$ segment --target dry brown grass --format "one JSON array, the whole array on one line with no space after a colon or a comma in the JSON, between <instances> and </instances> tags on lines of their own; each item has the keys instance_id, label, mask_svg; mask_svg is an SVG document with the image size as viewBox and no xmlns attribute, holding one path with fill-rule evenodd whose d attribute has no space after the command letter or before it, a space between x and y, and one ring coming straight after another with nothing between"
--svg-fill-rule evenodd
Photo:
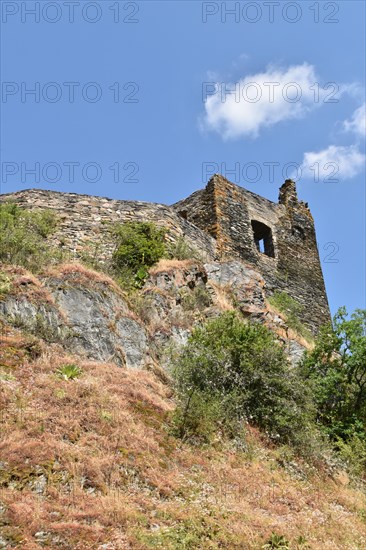
<instances>
[{"instance_id":1,"label":"dry brown grass","mask_svg":"<svg viewBox=\"0 0 366 550\"><path fill-rule=\"evenodd\" d=\"M273 330L276 334L282 338L286 338L286 339L295 341L303 347L308 350L313 350L315 345L314 341L310 341L310 339L307 339L297 333L297 332L290 328L282 329L278 327L274 329L271 325L271 330Z\"/></svg>"},{"instance_id":2,"label":"dry brown grass","mask_svg":"<svg viewBox=\"0 0 366 550\"><path fill-rule=\"evenodd\" d=\"M160 259L159 262L149 269L150 275L157 275L158 273L165 272L169 273L173 272L177 270L183 270L191 268L193 265L197 265L197 261L190 259L185 260L169 259Z\"/></svg>"},{"instance_id":3,"label":"dry brown grass","mask_svg":"<svg viewBox=\"0 0 366 550\"><path fill-rule=\"evenodd\" d=\"M314 348L314 341L305 338L292 329L286 326L286 329L278 327L271 325L271 329L280 337L296 341L297 342L306 349L311 350ZM266 308L268 311L281 318L286 325L286 316L278 309L274 306L266 299Z\"/></svg>"},{"instance_id":4,"label":"dry brown grass","mask_svg":"<svg viewBox=\"0 0 366 550\"><path fill-rule=\"evenodd\" d=\"M213 288L215 293L214 300L215 304L222 312L229 311L234 311L234 306L232 300L232 291L231 287L220 285L210 280L209 284Z\"/></svg>"},{"instance_id":5,"label":"dry brown grass","mask_svg":"<svg viewBox=\"0 0 366 550\"><path fill-rule=\"evenodd\" d=\"M0 452L0 500L4 506L2 536L14 542L9 548L26 548L97 549L106 543L110 549L179 548L221 548L260 549L273 531L289 539L294 550L299 536L305 537L310 548L317 550L348 550L366 548L366 506L364 494L343 481L335 482L319 470L299 479L279 465L277 450L267 447L256 429L248 428L247 451L241 453L228 446L217 445L209 448L194 448L174 438L167 429L170 413L174 407L170 389L149 372L126 371L111 364L80 361L78 357L64 354L56 345L49 347L41 344L42 354L34 359L24 351L24 340L18 333L4 330L3 353L9 345L18 359L7 362L7 370L13 376L2 384L0 393L2 406ZM76 380L62 380L56 374L58 367L75 362L83 371Z\"/></svg>"},{"instance_id":6,"label":"dry brown grass","mask_svg":"<svg viewBox=\"0 0 366 550\"><path fill-rule=\"evenodd\" d=\"M56 265L49 268L44 271L43 274L48 277L62 278L71 276L74 280L78 281L82 284L89 284L98 283L109 286L112 289L119 294L124 294L120 286L109 276L103 273L92 270L79 263L75 262L76 263L68 263Z\"/></svg>"},{"instance_id":7,"label":"dry brown grass","mask_svg":"<svg viewBox=\"0 0 366 550\"><path fill-rule=\"evenodd\" d=\"M29 301L38 303L39 302L47 303L53 305L55 305L54 301L51 295L43 285L39 278L38 278L24 268L17 266L12 266L4 264L1 264L1 271L7 275L11 282L9 290L6 295L16 296L25 295Z\"/></svg>"}]
</instances>

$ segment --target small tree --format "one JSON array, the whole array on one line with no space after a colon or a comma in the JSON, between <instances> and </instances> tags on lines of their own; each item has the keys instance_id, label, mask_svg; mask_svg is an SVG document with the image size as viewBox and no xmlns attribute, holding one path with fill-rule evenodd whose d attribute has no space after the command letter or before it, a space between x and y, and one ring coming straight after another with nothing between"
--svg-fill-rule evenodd
<instances>
[{"instance_id":1,"label":"small tree","mask_svg":"<svg viewBox=\"0 0 366 550\"><path fill-rule=\"evenodd\" d=\"M362 438L366 438L366 310L357 309L349 318L345 308L341 307L334 317L333 326L329 324L322 328L317 339L314 350L306 354L303 360L302 368L304 377L312 382L313 392L316 403L318 420L327 434L334 440L341 438L347 440L357 434Z\"/></svg>"}]
</instances>

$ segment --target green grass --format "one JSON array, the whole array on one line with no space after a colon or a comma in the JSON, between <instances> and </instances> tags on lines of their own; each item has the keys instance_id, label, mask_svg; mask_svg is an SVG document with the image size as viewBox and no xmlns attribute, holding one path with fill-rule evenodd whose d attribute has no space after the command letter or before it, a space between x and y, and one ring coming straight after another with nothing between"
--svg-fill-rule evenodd
<instances>
[{"instance_id":1,"label":"green grass","mask_svg":"<svg viewBox=\"0 0 366 550\"><path fill-rule=\"evenodd\" d=\"M275 291L273 295L269 297L269 303L285 316L288 327L311 343L315 339L309 329L302 323L300 319L303 312L303 306L288 294L282 291Z\"/></svg>"},{"instance_id":2,"label":"green grass","mask_svg":"<svg viewBox=\"0 0 366 550\"><path fill-rule=\"evenodd\" d=\"M77 365L73 364L66 364L62 366L57 370L57 375L61 378L65 380L73 380L79 377L82 373L82 371Z\"/></svg>"}]
</instances>

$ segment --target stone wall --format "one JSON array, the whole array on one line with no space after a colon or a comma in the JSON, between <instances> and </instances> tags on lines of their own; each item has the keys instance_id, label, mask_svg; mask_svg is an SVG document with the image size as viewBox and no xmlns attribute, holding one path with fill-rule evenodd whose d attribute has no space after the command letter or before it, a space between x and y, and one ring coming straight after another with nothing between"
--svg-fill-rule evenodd
<instances>
[{"instance_id":1,"label":"stone wall","mask_svg":"<svg viewBox=\"0 0 366 550\"><path fill-rule=\"evenodd\" d=\"M223 259L238 257L254 265L263 276L266 282L267 291L270 295L277 289L287 292L303 306L302 320L315 332L320 325L330 320L329 309L316 241L314 222L307 205L298 200L294 181L287 180L280 190L279 203L274 203L230 182L220 175L215 175L208 183L205 189L173 205L174 209L200 228L209 232L216 239L218 256ZM258 226L268 229L273 257L259 251L256 244L252 221Z\"/></svg>"},{"instance_id":2,"label":"stone wall","mask_svg":"<svg viewBox=\"0 0 366 550\"><path fill-rule=\"evenodd\" d=\"M9 201L17 203L21 207L33 209L51 209L56 211L60 223L52 239L54 244L70 251L74 257L78 258L83 250L88 249L91 255L97 248L98 256L106 260L110 257L115 247L110 229L112 223L122 223L128 221L151 221L168 229L167 240L175 243L179 237L184 237L188 244L198 250L206 261L215 259L215 241L209 235L181 217L170 207L160 204L135 201L123 201L93 196L32 189L1 195L1 201Z\"/></svg>"},{"instance_id":3,"label":"stone wall","mask_svg":"<svg viewBox=\"0 0 366 550\"><path fill-rule=\"evenodd\" d=\"M91 255L95 250L98 256L106 260L110 258L115 246L110 229L112 223L130 221L151 221L168 229L167 239L172 242L183 236L188 244L198 250L206 261L240 259L252 265L265 279L267 295L273 293L276 289L285 291L303 306L302 320L313 332L330 319L329 309L317 247L313 218L306 204L298 200L294 181L287 180L280 190L279 203L274 203L230 182L220 175L215 175L208 183L205 189L197 191L187 198L170 207L160 204L132 201L123 201L91 196L39 190L27 190L1 196L2 200L10 200L28 208L50 208L57 211L60 222L57 230L53 237L53 243L70 251L76 259L87 249ZM267 248L261 251L260 242Z\"/></svg>"}]
</instances>

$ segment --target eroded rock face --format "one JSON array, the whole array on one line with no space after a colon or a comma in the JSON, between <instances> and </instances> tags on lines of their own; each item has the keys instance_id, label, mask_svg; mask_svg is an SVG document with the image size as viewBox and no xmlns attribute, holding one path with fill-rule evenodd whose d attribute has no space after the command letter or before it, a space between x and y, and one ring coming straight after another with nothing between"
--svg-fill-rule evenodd
<instances>
[{"instance_id":1,"label":"eroded rock face","mask_svg":"<svg viewBox=\"0 0 366 550\"><path fill-rule=\"evenodd\" d=\"M11 324L33 334L37 334L51 342L61 341L65 339L68 333L61 315L56 306L48 303L39 303L30 301L26 295L17 297L11 296L4 300L0 301L0 317Z\"/></svg>"},{"instance_id":2,"label":"eroded rock face","mask_svg":"<svg viewBox=\"0 0 366 550\"><path fill-rule=\"evenodd\" d=\"M286 324L281 317L269 310L265 298L265 283L261 275L250 266L240 261L228 261L226 262L213 262L202 265L193 263L185 265L183 261L181 266L167 267L154 271L145 285L144 292L146 303L146 320L151 328L152 345L160 358L165 347L172 344L180 346L185 344L192 329L210 318L216 317L228 310L238 310L247 318L264 324L277 334L279 339L284 345L292 365L296 365L306 348L288 335Z\"/></svg>"},{"instance_id":3,"label":"eroded rock face","mask_svg":"<svg viewBox=\"0 0 366 550\"><path fill-rule=\"evenodd\" d=\"M38 292L33 292L29 285L18 288L16 293L7 295L0 303L0 315L7 322L34 334L47 341L61 343L66 349L96 361L113 362L119 366L133 369L144 368L147 359L148 349L146 330L133 316L121 292L116 288L112 288L108 283L98 279L96 275L84 269L82 273L76 270L45 277L41 281L36 281Z\"/></svg>"},{"instance_id":4,"label":"eroded rock face","mask_svg":"<svg viewBox=\"0 0 366 550\"><path fill-rule=\"evenodd\" d=\"M263 314L265 310L264 291L264 281L260 274L241 262L234 261L229 262L215 263L209 263L204 265L208 281L213 282L231 291L237 308L243 313L249 315L259 315Z\"/></svg>"},{"instance_id":5,"label":"eroded rock face","mask_svg":"<svg viewBox=\"0 0 366 550\"><path fill-rule=\"evenodd\" d=\"M289 339L287 342L287 346L286 351L292 365L292 366L296 366L298 364L302 357L306 349L305 346L302 345L298 342L294 340Z\"/></svg>"},{"instance_id":6,"label":"eroded rock face","mask_svg":"<svg viewBox=\"0 0 366 550\"><path fill-rule=\"evenodd\" d=\"M125 301L105 287L92 289L82 285L75 286L69 281L52 279L46 282L50 292L61 309L71 330L71 335L68 340L68 345L78 352L85 352L92 359L100 361L115 362L120 366L125 366L129 368L140 368L144 366L147 349L147 340L144 328L135 320L131 318L131 314Z\"/></svg>"},{"instance_id":7,"label":"eroded rock face","mask_svg":"<svg viewBox=\"0 0 366 550\"><path fill-rule=\"evenodd\" d=\"M180 346L185 344L194 325L204 318L209 317L209 310L213 303L207 285L207 273L201 264L190 262L182 262L176 266L152 272L144 287L143 294L145 302L145 320L149 324L153 350L158 356L165 347L171 344Z\"/></svg>"},{"instance_id":8,"label":"eroded rock face","mask_svg":"<svg viewBox=\"0 0 366 550\"><path fill-rule=\"evenodd\" d=\"M265 297L265 284L262 276L248 265L240 261L231 260L226 262L211 262L203 265L195 261L165 262L153 270L141 292L140 303L129 303L120 288L107 277L73 264L37 279L20 271L13 278L13 288L0 302L0 316L8 323L38 336L48 342L58 342L69 351L99 362L112 362L129 369L140 369L153 362L163 363L168 346L181 346L185 344L193 328L227 311L236 310L248 319L265 324L274 332L283 343L292 364L296 364L302 356L305 346L289 333L284 319L269 309Z\"/></svg>"}]
</instances>

